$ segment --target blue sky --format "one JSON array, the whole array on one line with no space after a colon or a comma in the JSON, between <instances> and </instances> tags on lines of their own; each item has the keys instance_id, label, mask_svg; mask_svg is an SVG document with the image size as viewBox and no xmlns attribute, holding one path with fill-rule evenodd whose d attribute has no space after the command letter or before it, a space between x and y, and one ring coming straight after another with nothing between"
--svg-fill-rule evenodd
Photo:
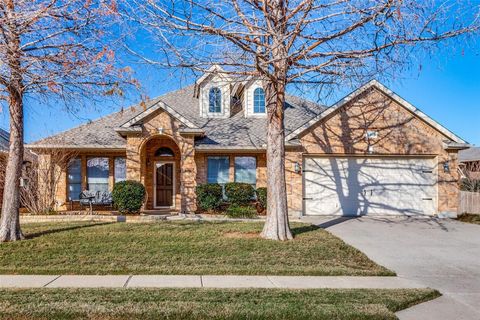
<instances>
[{"instance_id":1,"label":"blue sky","mask_svg":"<svg viewBox=\"0 0 480 320\"><path fill-rule=\"evenodd\" d=\"M412 67L412 71L406 71L396 79L385 84L390 88L405 99L449 129L472 144L480 145L480 48L473 46L468 49L441 50L432 56L416 62L414 66L423 65L420 72L417 67ZM25 123L25 138L28 143L55 133L66 130L89 120L95 119L125 107L140 99L140 94L136 93L127 99L118 99L116 103L95 103L74 114L66 112L63 106L47 106L30 102L26 102ZM138 73L137 77L144 87L144 91L150 98L186 85L191 81L152 68L133 66ZM8 110L0 110L0 127L8 129Z\"/></svg>"}]
</instances>

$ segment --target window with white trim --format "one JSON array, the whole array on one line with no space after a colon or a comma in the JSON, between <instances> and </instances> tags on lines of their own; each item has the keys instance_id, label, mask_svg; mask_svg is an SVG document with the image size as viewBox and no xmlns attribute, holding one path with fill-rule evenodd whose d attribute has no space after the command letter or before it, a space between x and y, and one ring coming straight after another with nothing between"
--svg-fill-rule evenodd
<instances>
[{"instance_id":1,"label":"window with white trim","mask_svg":"<svg viewBox=\"0 0 480 320\"><path fill-rule=\"evenodd\" d=\"M87 159L87 190L94 192L100 191L100 193L108 192L109 186L108 179L109 181L109 159L106 157L93 157Z\"/></svg>"},{"instance_id":2,"label":"window with white trim","mask_svg":"<svg viewBox=\"0 0 480 320\"><path fill-rule=\"evenodd\" d=\"M125 181L126 179L126 158L124 157L115 157L114 162L114 180L116 184L116 182Z\"/></svg>"},{"instance_id":3,"label":"window with white trim","mask_svg":"<svg viewBox=\"0 0 480 320\"><path fill-rule=\"evenodd\" d=\"M246 183L256 186L256 172L257 166L256 161L256 157L246 156L239 156L235 158L234 162L235 166L235 182Z\"/></svg>"},{"instance_id":4,"label":"window with white trim","mask_svg":"<svg viewBox=\"0 0 480 320\"><path fill-rule=\"evenodd\" d=\"M209 91L209 112L212 113L221 113L222 109L221 107L222 101L221 90L217 87L212 87Z\"/></svg>"},{"instance_id":5,"label":"window with white trim","mask_svg":"<svg viewBox=\"0 0 480 320\"><path fill-rule=\"evenodd\" d=\"M225 184L229 182L229 156L213 156L207 158L207 183L214 183Z\"/></svg>"},{"instance_id":6,"label":"window with white trim","mask_svg":"<svg viewBox=\"0 0 480 320\"><path fill-rule=\"evenodd\" d=\"M265 113L265 92L263 88L258 87L254 90L253 101L253 110L255 114L260 114Z\"/></svg>"},{"instance_id":7,"label":"window with white trim","mask_svg":"<svg viewBox=\"0 0 480 320\"><path fill-rule=\"evenodd\" d=\"M81 158L77 157L70 161L67 171L68 187L68 197L69 201L79 200L80 194L82 190L81 164Z\"/></svg>"}]
</instances>

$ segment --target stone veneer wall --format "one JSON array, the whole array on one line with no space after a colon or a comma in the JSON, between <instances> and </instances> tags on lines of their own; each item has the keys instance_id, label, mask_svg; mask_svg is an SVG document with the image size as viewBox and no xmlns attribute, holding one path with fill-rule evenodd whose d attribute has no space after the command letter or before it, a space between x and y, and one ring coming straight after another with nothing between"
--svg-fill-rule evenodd
<instances>
[{"instance_id":1,"label":"stone veneer wall","mask_svg":"<svg viewBox=\"0 0 480 320\"><path fill-rule=\"evenodd\" d=\"M177 145L179 152L180 184L179 188L180 192L180 208L175 208L182 212L187 213L193 213L196 209L196 197L195 193L196 181L196 172L194 142L194 137L191 135L182 135L178 132L181 127L181 123L162 110L149 116L143 120L143 132L131 134L127 136L127 144L126 148L127 158L127 179L137 180L145 184L148 182L146 176L153 173L146 168L147 152L146 146L149 140L155 138L171 139Z\"/></svg>"},{"instance_id":2,"label":"stone veneer wall","mask_svg":"<svg viewBox=\"0 0 480 320\"><path fill-rule=\"evenodd\" d=\"M144 183L147 193L146 210L154 209L154 186L155 164L158 161L171 161L175 163L175 198L174 205L177 210L180 210L181 206L181 169L180 164L181 156L180 151L176 143L170 138L163 137L155 137L149 140L145 145L145 156L142 160L142 164L145 168ZM155 152L161 147L169 147L174 153L174 157L156 157Z\"/></svg>"}]
</instances>

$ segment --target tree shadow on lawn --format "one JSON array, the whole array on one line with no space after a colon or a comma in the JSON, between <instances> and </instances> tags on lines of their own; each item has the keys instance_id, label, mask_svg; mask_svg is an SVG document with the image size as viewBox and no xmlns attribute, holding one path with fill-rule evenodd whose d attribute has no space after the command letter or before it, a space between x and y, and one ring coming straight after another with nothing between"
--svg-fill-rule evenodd
<instances>
[{"instance_id":1,"label":"tree shadow on lawn","mask_svg":"<svg viewBox=\"0 0 480 320\"><path fill-rule=\"evenodd\" d=\"M104 222L102 223L84 224L66 227L60 228L50 229L38 232L31 233L26 235L24 239L30 240L39 237L51 234L80 229L93 227L106 225L116 223L114 222Z\"/></svg>"},{"instance_id":2,"label":"tree shadow on lawn","mask_svg":"<svg viewBox=\"0 0 480 320\"><path fill-rule=\"evenodd\" d=\"M295 227L291 228L291 231L294 237L303 233L312 232L322 228L315 225L306 225L308 226Z\"/></svg>"}]
</instances>

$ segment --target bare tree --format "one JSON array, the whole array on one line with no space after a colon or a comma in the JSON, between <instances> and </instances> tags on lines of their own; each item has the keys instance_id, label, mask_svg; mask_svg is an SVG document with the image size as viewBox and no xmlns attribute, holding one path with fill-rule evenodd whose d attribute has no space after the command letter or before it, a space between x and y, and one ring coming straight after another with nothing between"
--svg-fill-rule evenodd
<instances>
[{"instance_id":1,"label":"bare tree","mask_svg":"<svg viewBox=\"0 0 480 320\"><path fill-rule=\"evenodd\" d=\"M286 86L291 84L304 85L314 85L318 88L331 88L337 85L356 84L372 77L393 74L401 68L408 66L415 48L428 49L441 41L476 32L479 28L478 13L478 4L469 4L464 1L345 0L174 0L126 0L121 6L132 25L136 24L149 32L153 39L148 45L157 49L152 52L138 50L138 43L129 50L145 61L161 67L178 68L187 68L196 72L208 72L212 63L222 66L225 74L258 77L264 81L268 118L267 147L268 195L268 217L261 236L268 239L283 240L293 239L288 224L287 199L285 183L284 144L284 107Z\"/></svg>"},{"instance_id":2,"label":"bare tree","mask_svg":"<svg viewBox=\"0 0 480 320\"><path fill-rule=\"evenodd\" d=\"M112 94L120 92L119 86L127 80L126 71L116 67L112 41L114 34L109 29L117 18L115 0L67 0L63 1L51 0L0 0L0 103L8 108L10 116L10 145L5 177L5 189L0 226L0 241L15 241L23 238L19 223L19 181L21 173L24 146L23 142L24 138L23 133L24 103L27 98L44 101L63 102L69 108L77 108L85 98L100 94Z\"/></svg>"},{"instance_id":3,"label":"bare tree","mask_svg":"<svg viewBox=\"0 0 480 320\"><path fill-rule=\"evenodd\" d=\"M72 161L79 152L56 148L54 149L36 149L35 152L44 156L33 162L28 166L24 166L22 177L24 184L20 189L20 194L21 204L32 214L44 214L57 210L57 205L56 201L61 179L63 175L67 170Z\"/></svg>"},{"instance_id":4,"label":"bare tree","mask_svg":"<svg viewBox=\"0 0 480 320\"><path fill-rule=\"evenodd\" d=\"M459 168L460 182L460 186L461 190L472 192L480 192L480 161L472 161L461 164Z\"/></svg>"}]
</instances>

